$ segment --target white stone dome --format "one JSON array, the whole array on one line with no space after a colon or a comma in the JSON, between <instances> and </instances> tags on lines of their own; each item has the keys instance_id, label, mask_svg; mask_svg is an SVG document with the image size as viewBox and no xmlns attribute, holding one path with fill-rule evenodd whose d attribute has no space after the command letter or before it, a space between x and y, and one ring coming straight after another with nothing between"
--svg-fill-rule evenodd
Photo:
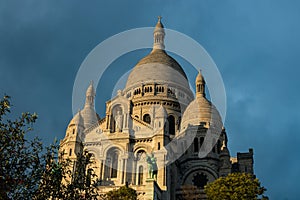
<instances>
[{"instance_id":1,"label":"white stone dome","mask_svg":"<svg viewBox=\"0 0 300 200\"><path fill-rule=\"evenodd\" d=\"M186 129L189 125L201 125L199 124L205 122L207 126L209 126L213 125L220 128L223 127L221 117L218 111L214 105L208 100L204 97L199 95L196 99L189 104L184 113L181 122L181 128L182 130Z\"/></svg>"},{"instance_id":2,"label":"white stone dome","mask_svg":"<svg viewBox=\"0 0 300 200\"><path fill-rule=\"evenodd\" d=\"M138 64L134 67L129 76L126 85L126 89L131 89L142 84L153 83L169 83L173 85L185 88L189 91L189 86L186 74L178 63L170 56L163 50L155 49L148 55L139 61Z\"/></svg>"},{"instance_id":3,"label":"white stone dome","mask_svg":"<svg viewBox=\"0 0 300 200\"><path fill-rule=\"evenodd\" d=\"M83 118L84 128L88 128L96 124L98 124L99 118L98 114L97 114L93 108L89 107L85 107L81 112L82 118Z\"/></svg>"}]
</instances>

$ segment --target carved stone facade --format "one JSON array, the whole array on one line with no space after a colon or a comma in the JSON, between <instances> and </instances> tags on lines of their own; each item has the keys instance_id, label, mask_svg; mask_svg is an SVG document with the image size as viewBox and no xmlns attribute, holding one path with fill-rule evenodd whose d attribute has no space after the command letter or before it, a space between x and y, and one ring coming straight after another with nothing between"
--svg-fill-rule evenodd
<instances>
[{"instance_id":1,"label":"carved stone facade","mask_svg":"<svg viewBox=\"0 0 300 200\"><path fill-rule=\"evenodd\" d=\"M248 153L238 153L236 158L231 158L227 145L227 135L220 116L216 108L205 96L205 81L200 71L195 81L196 91L195 97L190 89L186 74L177 61L168 55L164 49L164 41L165 33L160 18L154 30L154 41L153 50L135 66L129 76L124 90L118 92L117 96L106 103L106 116L100 118L94 109L95 91L92 82L88 88L86 94L86 102L84 108L75 115L68 125L65 138L61 141L60 149L65 152L65 157L75 160L79 151L87 150L92 154L96 173L99 179L99 190L102 195L111 190L127 184L138 191L138 199L160 199L169 200L182 199L188 188L195 188L187 191L192 195L196 195L196 199L206 199L202 189L206 184L220 177L236 171L253 173L253 152L252 148ZM156 159L157 169L157 179L149 178L146 156L153 153Z\"/></svg>"}]
</instances>

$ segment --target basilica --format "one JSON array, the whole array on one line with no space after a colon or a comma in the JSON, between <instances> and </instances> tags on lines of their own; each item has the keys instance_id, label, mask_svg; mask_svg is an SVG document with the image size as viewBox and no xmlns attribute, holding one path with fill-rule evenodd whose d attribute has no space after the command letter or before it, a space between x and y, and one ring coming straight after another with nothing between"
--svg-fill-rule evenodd
<instances>
[{"instance_id":1,"label":"basilica","mask_svg":"<svg viewBox=\"0 0 300 200\"><path fill-rule=\"evenodd\" d=\"M199 72L194 82L195 86L195 95L191 89L187 76L179 63L166 53L164 43L165 31L160 18L154 29L153 35L154 39L153 48L150 53L140 60L135 65L129 75L124 89L118 91L117 95L106 102L106 109L105 116L99 116L94 107L96 93L92 82L87 89L85 104L72 119L67 127L65 137L60 143L60 150L64 152L66 157L75 161L78 152L85 150L91 153L95 172L99 181L98 191L103 197L109 191L127 185L137 191L139 200L150 200L155 199L166 200L185 199L186 194L195 199L205 199L204 186L221 176L225 176L232 172L240 172L253 173L253 150L243 153L237 153L237 157L232 157L227 147L228 139L221 117L217 109L207 97L205 89L205 77Z\"/></svg>"}]
</instances>

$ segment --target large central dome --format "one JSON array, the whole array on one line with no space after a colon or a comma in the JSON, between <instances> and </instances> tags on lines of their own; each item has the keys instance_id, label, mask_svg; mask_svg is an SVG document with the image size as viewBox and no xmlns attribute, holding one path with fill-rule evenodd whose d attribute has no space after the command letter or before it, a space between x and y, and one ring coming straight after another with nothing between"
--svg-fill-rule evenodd
<instances>
[{"instance_id":1,"label":"large central dome","mask_svg":"<svg viewBox=\"0 0 300 200\"><path fill-rule=\"evenodd\" d=\"M154 39L153 50L148 55L141 59L133 69L128 78L126 85L126 90L130 90L142 84L156 83L157 84L169 84L175 87L190 91L190 90L186 74L182 68L176 60L167 54L167 53L164 49L164 38L165 34L163 26L159 18L159 20L154 30Z\"/></svg>"},{"instance_id":2,"label":"large central dome","mask_svg":"<svg viewBox=\"0 0 300 200\"><path fill-rule=\"evenodd\" d=\"M172 68L180 73L186 78L187 78L185 72L175 59L170 56L163 50L159 49L155 49L148 55L139 61L137 65L135 66L139 66L144 64L155 63L160 63L168 66Z\"/></svg>"}]
</instances>

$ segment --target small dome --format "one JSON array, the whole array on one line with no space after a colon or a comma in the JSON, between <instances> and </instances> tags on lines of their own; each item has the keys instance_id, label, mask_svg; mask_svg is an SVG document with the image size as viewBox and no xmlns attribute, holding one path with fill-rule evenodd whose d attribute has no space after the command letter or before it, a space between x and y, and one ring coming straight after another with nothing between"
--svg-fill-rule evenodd
<instances>
[{"instance_id":1,"label":"small dome","mask_svg":"<svg viewBox=\"0 0 300 200\"><path fill-rule=\"evenodd\" d=\"M93 108L89 107L85 107L81 112L81 113L83 120L85 129L86 128L88 128L92 126L93 125L98 124L99 118L99 117Z\"/></svg>"},{"instance_id":2,"label":"small dome","mask_svg":"<svg viewBox=\"0 0 300 200\"><path fill-rule=\"evenodd\" d=\"M85 128L88 128L92 126L93 125L98 124L99 119L100 119L98 115L93 109L89 107L85 107L84 109L80 111L76 114L75 115L71 121L70 120L69 126L72 125L77 125L81 126Z\"/></svg>"},{"instance_id":3,"label":"small dome","mask_svg":"<svg viewBox=\"0 0 300 200\"><path fill-rule=\"evenodd\" d=\"M72 119L69 124L69 126L74 125L79 125L84 126L83 119L81 113L81 111L80 111L76 114L75 115Z\"/></svg>"},{"instance_id":4,"label":"small dome","mask_svg":"<svg viewBox=\"0 0 300 200\"><path fill-rule=\"evenodd\" d=\"M198 97L193 101L189 104L184 113L182 118L181 125L182 130L183 130L187 128L189 124L192 125L198 125L202 122L204 122L209 125L213 125L217 127L222 127L222 121L221 117L219 113L213 104L204 97L200 96L201 97Z\"/></svg>"}]
</instances>

